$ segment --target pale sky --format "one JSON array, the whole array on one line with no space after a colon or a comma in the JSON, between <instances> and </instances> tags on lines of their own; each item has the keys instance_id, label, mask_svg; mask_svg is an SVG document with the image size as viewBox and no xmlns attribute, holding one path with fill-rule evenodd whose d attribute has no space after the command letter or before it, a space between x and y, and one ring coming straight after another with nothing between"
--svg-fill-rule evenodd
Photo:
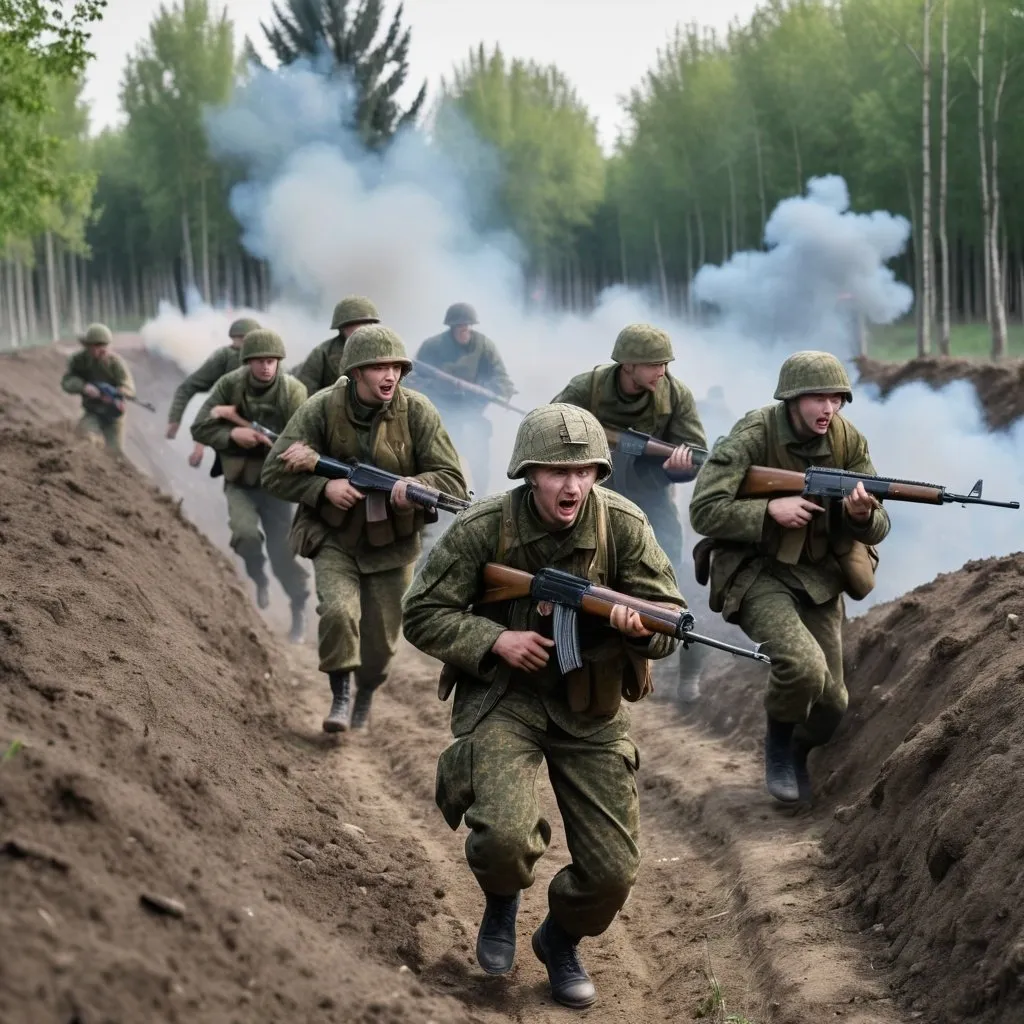
<instances>
[{"instance_id":1,"label":"pale sky","mask_svg":"<svg viewBox=\"0 0 1024 1024\"><path fill-rule=\"evenodd\" d=\"M638 83L677 24L693 21L723 29L735 18L746 21L758 5L756 0L404 0L404 24L411 28L409 100L425 78L428 82L428 105L440 79L475 46L500 44L506 55L559 65L598 120L603 145L612 145L622 120L619 99ZM92 131L121 121L118 93L125 61L145 35L162 0L110 0L103 21L95 28L90 48L97 58L90 62L85 97L92 106ZM248 34L262 54L267 53L259 21L270 21L272 0L210 0L213 11L226 7L235 25L238 44ZM388 18L397 4L392 0L385 5Z\"/></svg>"}]
</instances>

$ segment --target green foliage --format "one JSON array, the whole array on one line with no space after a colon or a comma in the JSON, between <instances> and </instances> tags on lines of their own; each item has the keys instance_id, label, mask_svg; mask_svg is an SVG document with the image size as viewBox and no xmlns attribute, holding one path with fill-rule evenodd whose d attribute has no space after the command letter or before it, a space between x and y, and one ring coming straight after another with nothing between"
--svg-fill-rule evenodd
<instances>
[{"instance_id":1,"label":"green foliage","mask_svg":"<svg viewBox=\"0 0 1024 1024\"><path fill-rule=\"evenodd\" d=\"M368 146L378 148L386 143L402 125L414 123L426 96L425 82L410 107L402 112L394 97L407 79L410 30L401 28L402 6L398 7L383 38L376 43L384 12L383 0L366 0L350 5L350 0L288 0L284 5L273 4L274 22L270 25L260 25L279 63L285 66L303 58L314 62L328 60L333 73L350 73L356 87L357 103L349 122ZM249 57L262 64L250 45Z\"/></svg>"},{"instance_id":2,"label":"green foliage","mask_svg":"<svg viewBox=\"0 0 1024 1024\"><path fill-rule=\"evenodd\" d=\"M0 764L6 763L14 758L20 751L24 747L24 743L18 739L10 741L0 758Z\"/></svg>"}]
</instances>

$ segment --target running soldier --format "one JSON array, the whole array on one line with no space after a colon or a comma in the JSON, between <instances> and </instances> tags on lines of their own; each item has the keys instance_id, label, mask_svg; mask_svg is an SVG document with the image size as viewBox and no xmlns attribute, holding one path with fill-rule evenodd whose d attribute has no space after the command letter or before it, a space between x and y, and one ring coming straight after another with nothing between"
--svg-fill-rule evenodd
<instances>
[{"instance_id":1,"label":"running soldier","mask_svg":"<svg viewBox=\"0 0 1024 1024\"><path fill-rule=\"evenodd\" d=\"M294 375L305 385L309 396L333 385L341 374L344 349L349 336L362 325L379 323L381 318L374 304L367 297L349 296L336 304L330 328L338 332L334 337L326 340L313 349L302 363L293 370Z\"/></svg>"}]
</instances>

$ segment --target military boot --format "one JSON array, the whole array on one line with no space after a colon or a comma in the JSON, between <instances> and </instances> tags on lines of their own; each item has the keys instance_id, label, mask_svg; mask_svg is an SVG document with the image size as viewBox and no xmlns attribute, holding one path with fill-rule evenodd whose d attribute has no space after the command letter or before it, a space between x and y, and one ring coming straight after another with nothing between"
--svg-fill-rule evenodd
<instances>
[{"instance_id":1,"label":"military boot","mask_svg":"<svg viewBox=\"0 0 1024 1024\"><path fill-rule=\"evenodd\" d=\"M793 750L793 723L782 723L768 716L765 743L765 780L768 791L775 799L787 804L799 802L800 797Z\"/></svg>"},{"instance_id":2,"label":"military boot","mask_svg":"<svg viewBox=\"0 0 1024 1024\"><path fill-rule=\"evenodd\" d=\"M304 640L307 624L305 610L305 601L300 602L292 602L291 607L292 620L289 635L289 641L294 644L301 644Z\"/></svg>"},{"instance_id":3,"label":"military boot","mask_svg":"<svg viewBox=\"0 0 1024 1024\"><path fill-rule=\"evenodd\" d=\"M481 968L487 973L493 975L505 974L512 969L516 947L516 921L520 900L520 892L512 896L501 896L485 893L486 905L479 929L476 946L476 957Z\"/></svg>"},{"instance_id":4,"label":"military boot","mask_svg":"<svg viewBox=\"0 0 1024 1024\"><path fill-rule=\"evenodd\" d=\"M349 672L330 672L329 676L332 693L332 704L328 715L323 722L323 730L328 733L345 732L349 727L349 720L351 712L351 685Z\"/></svg>"},{"instance_id":5,"label":"military boot","mask_svg":"<svg viewBox=\"0 0 1024 1024\"><path fill-rule=\"evenodd\" d=\"M556 1002L574 1009L583 1009L593 1004L597 998L595 986L578 958L576 941L551 918L550 912L532 938L532 947L535 954L547 969L552 996Z\"/></svg>"},{"instance_id":6,"label":"military boot","mask_svg":"<svg viewBox=\"0 0 1024 1024\"><path fill-rule=\"evenodd\" d=\"M812 802L812 785L807 762L811 747L804 741L794 739L792 746L794 769L798 789L799 801L808 804Z\"/></svg>"},{"instance_id":7,"label":"military boot","mask_svg":"<svg viewBox=\"0 0 1024 1024\"><path fill-rule=\"evenodd\" d=\"M354 701L351 722L351 729L356 730L367 730L369 725L369 715L375 689L361 686L357 689Z\"/></svg>"}]
</instances>

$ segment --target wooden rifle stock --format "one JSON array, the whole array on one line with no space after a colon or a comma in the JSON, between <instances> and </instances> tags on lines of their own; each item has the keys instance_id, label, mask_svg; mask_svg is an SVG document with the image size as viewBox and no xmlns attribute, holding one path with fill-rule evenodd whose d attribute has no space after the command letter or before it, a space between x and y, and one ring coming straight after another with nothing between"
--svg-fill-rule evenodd
<instances>
[{"instance_id":1,"label":"wooden rifle stock","mask_svg":"<svg viewBox=\"0 0 1024 1024\"><path fill-rule=\"evenodd\" d=\"M656 458L665 460L675 453L675 446L639 431L612 427L602 424L606 438L613 449L630 456ZM699 468L706 460L708 454L707 450L691 446L694 467Z\"/></svg>"}]
</instances>

